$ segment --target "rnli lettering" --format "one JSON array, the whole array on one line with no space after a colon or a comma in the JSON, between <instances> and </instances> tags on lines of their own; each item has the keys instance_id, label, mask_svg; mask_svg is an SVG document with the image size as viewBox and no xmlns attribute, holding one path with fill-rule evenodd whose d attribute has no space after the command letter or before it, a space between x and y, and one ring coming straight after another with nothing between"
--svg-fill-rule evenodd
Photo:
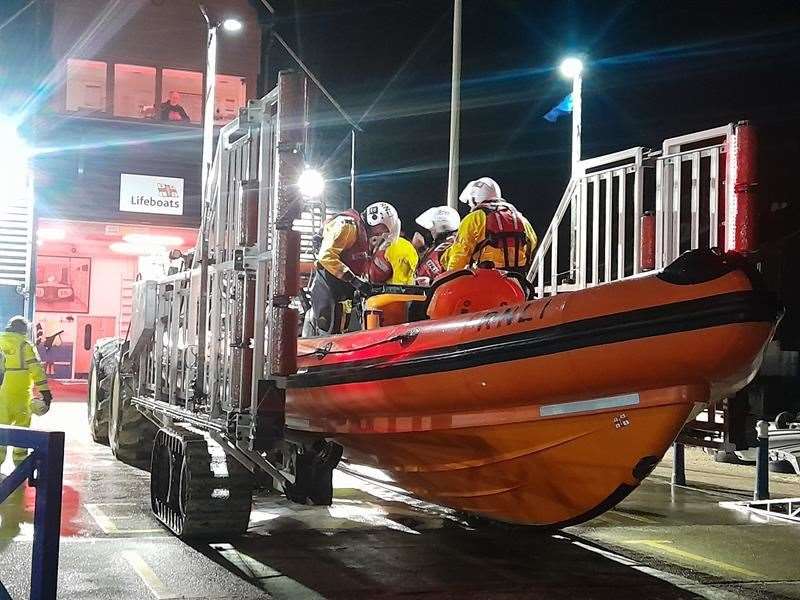
<instances>
[{"instance_id":1,"label":"rnli lettering","mask_svg":"<svg viewBox=\"0 0 800 600\"><path fill-rule=\"evenodd\" d=\"M486 313L479 319L476 331L480 331L484 329L498 328L511 325L517 323L522 323L530 321L533 319L529 311L535 302L529 302L521 306L510 307L500 311L491 311Z\"/></svg>"}]
</instances>

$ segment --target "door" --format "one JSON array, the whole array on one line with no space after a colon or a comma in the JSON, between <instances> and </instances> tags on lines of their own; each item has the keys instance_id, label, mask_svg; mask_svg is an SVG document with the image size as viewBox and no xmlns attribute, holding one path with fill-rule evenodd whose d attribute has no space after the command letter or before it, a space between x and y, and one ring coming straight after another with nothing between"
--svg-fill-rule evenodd
<instances>
[{"instance_id":1,"label":"door","mask_svg":"<svg viewBox=\"0 0 800 600\"><path fill-rule=\"evenodd\" d=\"M77 320L74 365L74 378L79 379L87 378L90 367L92 352L95 342L101 338L116 336L116 317L77 316Z\"/></svg>"}]
</instances>

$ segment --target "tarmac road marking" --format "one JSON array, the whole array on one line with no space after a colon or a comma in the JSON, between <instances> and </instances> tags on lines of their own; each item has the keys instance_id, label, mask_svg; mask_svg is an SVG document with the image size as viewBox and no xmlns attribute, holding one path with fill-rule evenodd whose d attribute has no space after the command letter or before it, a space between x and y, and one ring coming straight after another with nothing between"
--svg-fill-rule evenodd
<instances>
[{"instance_id":1,"label":"tarmac road marking","mask_svg":"<svg viewBox=\"0 0 800 600\"><path fill-rule=\"evenodd\" d=\"M621 543L633 545L644 545L661 551L668 554L678 556L692 562L714 566L722 570L755 579L766 579L764 575L721 561L709 558L683 550L674 546L673 542L669 540L628 540Z\"/></svg>"},{"instance_id":2,"label":"tarmac road marking","mask_svg":"<svg viewBox=\"0 0 800 600\"><path fill-rule=\"evenodd\" d=\"M641 515L625 512L614 510L610 512L612 512L615 516L619 516L636 521L642 522L648 524L655 524L658 522L656 520L641 516Z\"/></svg>"},{"instance_id":3,"label":"tarmac road marking","mask_svg":"<svg viewBox=\"0 0 800 600\"><path fill-rule=\"evenodd\" d=\"M137 534L163 532L163 530L154 528L148 529L124 529L120 530L110 517L101 509L99 504L87 503L84 506L89 513L103 532L109 535L126 534Z\"/></svg>"},{"instance_id":4,"label":"tarmac road marking","mask_svg":"<svg viewBox=\"0 0 800 600\"><path fill-rule=\"evenodd\" d=\"M128 562L145 585L157 600L172 600L185 597L173 593L168 589L164 583L155 573L142 557L135 551L123 551L122 556Z\"/></svg>"}]
</instances>

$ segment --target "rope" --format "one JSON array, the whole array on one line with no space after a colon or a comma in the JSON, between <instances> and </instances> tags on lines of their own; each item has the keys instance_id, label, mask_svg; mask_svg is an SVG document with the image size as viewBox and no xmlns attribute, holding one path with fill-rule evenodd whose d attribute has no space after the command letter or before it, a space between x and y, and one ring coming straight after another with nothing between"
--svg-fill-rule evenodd
<instances>
[{"instance_id":1,"label":"rope","mask_svg":"<svg viewBox=\"0 0 800 600\"><path fill-rule=\"evenodd\" d=\"M409 345L416 339L419 334L419 329L415 328L404 333L379 341L356 348L336 350L333 350L333 342L329 342L308 353L298 354L298 358L302 358L312 356L316 356L321 360L330 355L339 354L343 354L361 351L389 343L398 342L403 346Z\"/></svg>"}]
</instances>

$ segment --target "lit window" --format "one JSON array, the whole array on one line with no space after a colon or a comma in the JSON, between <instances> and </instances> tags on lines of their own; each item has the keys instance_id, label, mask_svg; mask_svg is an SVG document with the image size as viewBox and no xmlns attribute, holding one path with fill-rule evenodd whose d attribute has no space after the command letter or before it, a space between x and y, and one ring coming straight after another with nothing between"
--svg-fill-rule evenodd
<instances>
[{"instance_id":1,"label":"lit window","mask_svg":"<svg viewBox=\"0 0 800 600\"><path fill-rule=\"evenodd\" d=\"M76 59L67 59L66 106L66 111L106 111L106 71L107 67L105 62Z\"/></svg>"},{"instance_id":2,"label":"lit window","mask_svg":"<svg viewBox=\"0 0 800 600\"><path fill-rule=\"evenodd\" d=\"M215 98L215 122L218 124L223 124L232 120L238 116L238 110L246 104L246 85L244 77L224 75L217 75L216 81Z\"/></svg>"},{"instance_id":3,"label":"lit window","mask_svg":"<svg viewBox=\"0 0 800 600\"><path fill-rule=\"evenodd\" d=\"M162 103L157 116L160 120L182 121L184 113L192 123L200 123L202 119L203 78L201 73L197 72L169 69L162 69ZM173 108L177 106L181 109Z\"/></svg>"},{"instance_id":4,"label":"lit window","mask_svg":"<svg viewBox=\"0 0 800 600\"><path fill-rule=\"evenodd\" d=\"M156 72L155 68L134 65L118 64L114 68L114 116L140 118L152 117L154 111Z\"/></svg>"}]
</instances>

